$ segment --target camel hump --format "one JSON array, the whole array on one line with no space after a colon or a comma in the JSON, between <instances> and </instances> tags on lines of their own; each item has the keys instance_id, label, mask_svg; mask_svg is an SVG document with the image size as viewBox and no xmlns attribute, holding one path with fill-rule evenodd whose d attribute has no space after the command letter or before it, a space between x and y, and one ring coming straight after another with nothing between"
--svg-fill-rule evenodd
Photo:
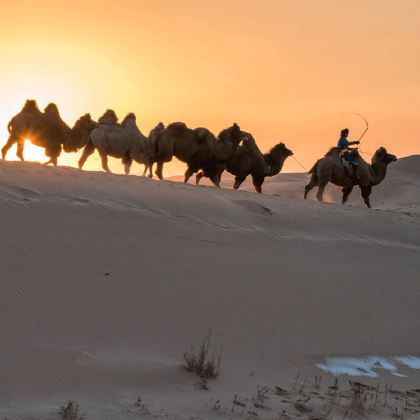
<instances>
[{"instance_id":1,"label":"camel hump","mask_svg":"<svg viewBox=\"0 0 420 420\"><path fill-rule=\"evenodd\" d=\"M223 142L226 141L230 141L234 140L236 142L240 142L242 139L242 137L245 133L242 132L238 124L236 123L232 123L234 124L230 127L221 131L218 136L218 139Z\"/></svg>"},{"instance_id":2,"label":"camel hump","mask_svg":"<svg viewBox=\"0 0 420 420\"><path fill-rule=\"evenodd\" d=\"M25 113L40 114L41 112L36 101L37 100L33 100L29 99L28 101L27 99L21 111L21 113Z\"/></svg>"},{"instance_id":3,"label":"camel hump","mask_svg":"<svg viewBox=\"0 0 420 420\"><path fill-rule=\"evenodd\" d=\"M61 129L65 130L68 128L67 125L62 119L59 112L57 105L53 103L50 103L45 107L44 112L44 117L48 119L47 120L55 125Z\"/></svg>"},{"instance_id":4,"label":"camel hump","mask_svg":"<svg viewBox=\"0 0 420 420\"><path fill-rule=\"evenodd\" d=\"M44 112L44 113L52 115L59 115L59 111L57 105L54 103L50 103L45 107Z\"/></svg>"},{"instance_id":5,"label":"camel hump","mask_svg":"<svg viewBox=\"0 0 420 420\"><path fill-rule=\"evenodd\" d=\"M116 125L118 122L118 118L114 110L110 109L109 109L98 119L99 124Z\"/></svg>"},{"instance_id":6,"label":"camel hump","mask_svg":"<svg viewBox=\"0 0 420 420\"><path fill-rule=\"evenodd\" d=\"M328 152L323 156L326 157L339 157L341 150L339 147L333 147L328 150Z\"/></svg>"},{"instance_id":7,"label":"camel hump","mask_svg":"<svg viewBox=\"0 0 420 420\"><path fill-rule=\"evenodd\" d=\"M195 129L195 138L198 143L205 143L208 137L209 131L208 129L201 127Z\"/></svg>"},{"instance_id":8,"label":"camel hump","mask_svg":"<svg viewBox=\"0 0 420 420\"><path fill-rule=\"evenodd\" d=\"M137 128L136 119L136 115L133 113L129 113L123 120L121 124L124 128Z\"/></svg>"},{"instance_id":9,"label":"camel hump","mask_svg":"<svg viewBox=\"0 0 420 420\"><path fill-rule=\"evenodd\" d=\"M185 123L181 122L176 122L169 125L168 125L167 129L173 133L173 135L177 136L181 136L185 134L186 133L188 129Z\"/></svg>"},{"instance_id":10,"label":"camel hump","mask_svg":"<svg viewBox=\"0 0 420 420\"><path fill-rule=\"evenodd\" d=\"M154 142L157 138L158 136L165 128L164 124L161 122L160 122L150 131L149 135L149 139L150 139Z\"/></svg>"}]
</instances>

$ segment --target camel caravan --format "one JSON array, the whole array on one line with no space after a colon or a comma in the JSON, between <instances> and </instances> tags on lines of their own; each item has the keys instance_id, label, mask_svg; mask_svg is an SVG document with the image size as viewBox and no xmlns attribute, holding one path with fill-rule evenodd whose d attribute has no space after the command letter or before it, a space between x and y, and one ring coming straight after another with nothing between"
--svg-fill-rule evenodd
<instances>
[{"instance_id":1,"label":"camel caravan","mask_svg":"<svg viewBox=\"0 0 420 420\"><path fill-rule=\"evenodd\" d=\"M46 156L50 159L45 163L56 166L58 158L63 150L67 153L83 150L78 165L81 170L89 157L96 149L100 156L103 170L109 173L108 156L121 159L126 174L130 174L130 169L133 161L144 165L143 176L153 177L153 165L156 164L156 174L159 179L163 180L163 165L175 157L187 165L184 182L188 182L192 175L196 174L196 185L205 176L216 186L220 187L221 177L225 170L235 177L233 188L238 189L248 176L251 176L256 192L261 193L265 178L274 176L280 173L287 158L294 155L283 143L276 144L268 153L263 154L251 134L244 131L235 123L229 128L222 130L217 137L207 129L202 127L191 129L181 122L170 123L167 127L161 121L146 137L138 128L135 114L130 113L119 123L116 113L109 109L96 123L89 114L82 115L71 128L61 119L57 106L51 103L41 112L35 100L27 100L23 108L8 124L9 139L2 149L2 158L5 159L8 151L15 143L17 147L17 157L23 161L23 152L25 139L29 139L34 145L44 148ZM342 188L342 201L344 205L355 186L359 186L364 203L370 208L369 197L373 187L385 179L388 164L397 160L395 156L388 153L385 148L380 147L373 156L370 164L359 155L358 150L349 146L360 142L350 142L346 139L350 131L343 129L337 147L332 148L324 157L318 160L309 172L310 180L304 191L305 200L311 188L318 187L317 199L322 202L324 189L329 182Z\"/></svg>"}]
</instances>

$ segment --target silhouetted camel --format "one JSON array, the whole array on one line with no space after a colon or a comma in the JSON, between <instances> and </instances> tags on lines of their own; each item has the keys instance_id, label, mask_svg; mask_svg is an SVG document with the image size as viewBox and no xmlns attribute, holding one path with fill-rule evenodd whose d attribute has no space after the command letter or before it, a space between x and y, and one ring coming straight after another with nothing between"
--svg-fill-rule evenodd
<instances>
[{"instance_id":1,"label":"silhouetted camel","mask_svg":"<svg viewBox=\"0 0 420 420\"><path fill-rule=\"evenodd\" d=\"M57 165L57 161L58 157L61 153L62 145L66 152L70 152L75 151L74 144L80 142L86 141L92 128L92 121L90 115L86 114L77 121L73 128L70 128L60 117L56 104L49 104L42 113L34 100L28 100L25 104L20 113L13 117L8 125L9 138L6 144L2 149L2 158L5 160L8 150L17 142L17 156L24 161L23 152L25 139L29 139L33 144L45 149L46 156L50 158L47 164Z\"/></svg>"},{"instance_id":2,"label":"silhouetted camel","mask_svg":"<svg viewBox=\"0 0 420 420\"><path fill-rule=\"evenodd\" d=\"M261 164L260 159L256 158L255 154L248 148L247 144L241 145L231 159L224 165L219 165L219 179L220 179L223 171L225 170L235 176L235 182L233 188L237 190L245 180L248 175L251 175L255 189L258 193L262 193L262 185L266 177L276 176L281 170L286 159L294 153L291 150L287 149L283 143L279 143L270 150L270 152L263 155L269 173L265 173L265 169ZM204 175L202 172L197 174L196 181L197 185Z\"/></svg>"},{"instance_id":3,"label":"silhouetted camel","mask_svg":"<svg viewBox=\"0 0 420 420\"><path fill-rule=\"evenodd\" d=\"M359 185L363 199L367 207L371 208L369 197L373 187L383 181L386 175L388 164L397 161L396 156L388 153L385 148L381 147L375 153L372 158L371 165L358 156L356 160L357 165L357 181L351 176L347 172L340 157L338 148L332 148L324 157L317 161L313 167L308 173L312 175L310 181L305 188L304 198L306 199L310 190L318 185L317 200L322 201L325 186L330 182L341 187L343 195L342 200L343 205L348 199L348 197L355 185Z\"/></svg>"},{"instance_id":4,"label":"silhouetted camel","mask_svg":"<svg viewBox=\"0 0 420 420\"><path fill-rule=\"evenodd\" d=\"M102 163L102 167L105 171L110 172L108 165L108 156L122 159L126 175L129 174L133 160L141 164L145 164L144 176L148 168L150 173L149 176L152 176L152 171L149 159L154 150L154 142L157 136L164 128L163 124L159 123L150 133L149 138L144 136L139 129L136 123L136 118L135 114L131 113L126 116L121 124L117 124L118 118L113 110L107 110L103 116L99 119L100 123L96 127L91 133L78 164L80 169L82 169L88 157L97 149L100 155Z\"/></svg>"}]
</instances>

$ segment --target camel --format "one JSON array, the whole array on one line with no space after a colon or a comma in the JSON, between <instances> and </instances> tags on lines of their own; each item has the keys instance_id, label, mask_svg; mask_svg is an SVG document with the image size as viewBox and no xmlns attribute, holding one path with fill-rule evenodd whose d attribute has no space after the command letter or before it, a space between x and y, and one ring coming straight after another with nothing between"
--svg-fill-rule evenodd
<instances>
[{"instance_id":1,"label":"camel","mask_svg":"<svg viewBox=\"0 0 420 420\"><path fill-rule=\"evenodd\" d=\"M206 128L189 129L183 122L177 122L171 124L158 135L155 147L155 153L150 160L151 163L157 162L157 168L155 172L159 179L163 179L163 164L172 160L173 156L183 162L187 163L187 169L185 173L184 182L188 182L189 178L195 173L202 169L204 174L210 178L214 185L219 187L218 170L218 164L223 164L232 157L245 135L236 123L231 127L222 131L217 138Z\"/></svg>"},{"instance_id":2,"label":"camel","mask_svg":"<svg viewBox=\"0 0 420 420\"><path fill-rule=\"evenodd\" d=\"M165 128L164 124L160 121L150 132L146 140L146 154L148 159L154 154L156 142L159 135ZM143 174L145 176L149 168L149 177L152 178L153 176L153 163L147 162L149 163L145 163L145 168ZM135 148L133 152L133 159L137 161L137 153Z\"/></svg>"},{"instance_id":3,"label":"camel","mask_svg":"<svg viewBox=\"0 0 420 420\"><path fill-rule=\"evenodd\" d=\"M271 177L279 174L287 157L292 156L293 152L287 148L283 143L279 143L272 148L269 152L263 155L268 170L266 173L264 168L262 167L261 162L249 148L247 144L241 145L231 159L224 165L219 165L219 180L224 169L225 170L235 176L234 189L238 189L245 180L248 175L252 175L253 184L257 193L261 193L265 177ZM200 180L204 175L201 171L196 177L196 183L198 184Z\"/></svg>"},{"instance_id":4,"label":"camel","mask_svg":"<svg viewBox=\"0 0 420 420\"><path fill-rule=\"evenodd\" d=\"M39 109L35 100L27 100L20 113L13 117L8 125L9 138L6 144L2 149L2 158L5 160L8 150L17 142L17 156L23 161L24 140L29 139L34 145L45 148L45 155L51 159L44 164L50 164L57 165L57 160L60 154L63 146L65 152L70 152L74 151L73 144L81 141L88 136L92 126L92 121L90 115L86 114L79 119L72 129L61 119L57 106L51 103L45 109L43 114Z\"/></svg>"},{"instance_id":5,"label":"camel","mask_svg":"<svg viewBox=\"0 0 420 420\"><path fill-rule=\"evenodd\" d=\"M125 173L129 175L133 159L137 162L145 165L144 175L149 167L149 157L152 153L153 148L150 144L156 136L155 129L158 133L163 127L160 124L151 131L152 138L148 139L140 131L136 123L136 115L130 112L124 119L120 125L116 122L118 118L107 118L115 114L113 110L108 110L100 119L101 123L92 131L83 151L82 155L77 164L81 170L89 156L97 149L101 158L102 163L102 167L106 172L110 172L108 164L108 156L121 159L124 166Z\"/></svg>"},{"instance_id":6,"label":"camel","mask_svg":"<svg viewBox=\"0 0 420 420\"><path fill-rule=\"evenodd\" d=\"M361 195L367 207L371 209L370 199L369 199L373 186L377 185L383 181L386 175L388 165L392 162L398 161L395 155L389 154L384 147L380 147L375 153L372 158L371 165L358 156L356 160L357 164L357 181L351 176L347 172L339 155L340 151L338 148L333 148L322 158L318 160L310 171L311 177L310 181L305 188L304 198L306 199L310 190L318 185L317 200L322 202L324 189L328 182L330 182L338 186L342 187L342 204L346 202L355 185L359 185L361 191Z\"/></svg>"}]
</instances>

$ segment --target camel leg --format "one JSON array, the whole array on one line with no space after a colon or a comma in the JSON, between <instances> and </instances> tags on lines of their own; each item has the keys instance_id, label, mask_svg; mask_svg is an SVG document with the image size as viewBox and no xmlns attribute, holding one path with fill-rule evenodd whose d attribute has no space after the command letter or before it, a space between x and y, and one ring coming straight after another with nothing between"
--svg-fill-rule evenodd
<instances>
[{"instance_id":1,"label":"camel leg","mask_svg":"<svg viewBox=\"0 0 420 420\"><path fill-rule=\"evenodd\" d=\"M133 160L132 161L130 150L128 150L125 154L122 159L122 162L124 166L124 170L126 175L129 175L131 167Z\"/></svg>"},{"instance_id":2,"label":"camel leg","mask_svg":"<svg viewBox=\"0 0 420 420\"><path fill-rule=\"evenodd\" d=\"M17 142L18 140L17 138L11 135L8 140L4 147L1 149L2 153L2 159L4 160L6 157L7 153L9 150L13 145L13 144Z\"/></svg>"},{"instance_id":3,"label":"camel leg","mask_svg":"<svg viewBox=\"0 0 420 420\"><path fill-rule=\"evenodd\" d=\"M22 161L24 161L23 150L24 152L24 140L19 139L17 142L17 150L16 154L18 158Z\"/></svg>"},{"instance_id":4,"label":"camel leg","mask_svg":"<svg viewBox=\"0 0 420 420\"><path fill-rule=\"evenodd\" d=\"M220 185L220 180L218 175L217 174L213 174L209 176L209 178L215 187L216 186L217 188L221 188Z\"/></svg>"},{"instance_id":5,"label":"camel leg","mask_svg":"<svg viewBox=\"0 0 420 420\"><path fill-rule=\"evenodd\" d=\"M220 171L219 169L218 176L218 181L220 185L222 175L225 169L223 167Z\"/></svg>"},{"instance_id":6,"label":"camel leg","mask_svg":"<svg viewBox=\"0 0 420 420\"><path fill-rule=\"evenodd\" d=\"M348 186L350 187L346 187L342 188L342 194L343 192L342 200L342 204L345 204L347 201L349 196L353 189L353 186Z\"/></svg>"},{"instance_id":7,"label":"camel leg","mask_svg":"<svg viewBox=\"0 0 420 420\"><path fill-rule=\"evenodd\" d=\"M199 185L200 181L204 176L203 172L201 170L200 172L196 174L196 185Z\"/></svg>"},{"instance_id":8,"label":"camel leg","mask_svg":"<svg viewBox=\"0 0 420 420\"><path fill-rule=\"evenodd\" d=\"M325 188L327 184L327 182L322 182L318 184L318 191L316 197L318 201L322 202L323 200L323 195Z\"/></svg>"},{"instance_id":9,"label":"camel leg","mask_svg":"<svg viewBox=\"0 0 420 420\"><path fill-rule=\"evenodd\" d=\"M111 172L108 166L108 161L106 152L99 149L98 150L99 154L100 154L102 165L103 170L107 172Z\"/></svg>"},{"instance_id":10,"label":"camel leg","mask_svg":"<svg viewBox=\"0 0 420 420\"><path fill-rule=\"evenodd\" d=\"M184 179L184 183L187 183L190 178L193 174L194 172L192 168L188 167L185 173Z\"/></svg>"},{"instance_id":11,"label":"camel leg","mask_svg":"<svg viewBox=\"0 0 420 420\"><path fill-rule=\"evenodd\" d=\"M95 149L95 147L91 141L89 141L85 147L83 151L82 155L78 162L78 166L80 170L82 169L87 159L90 155L94 153Z\"/></svg>"},{"instance_id":12,"label":"camel leg","mask_svg":"<svg viewBox=\"0 0 420 420\"><path fill-rule=\"evenodd\" d=\"M132 163L132 161L125 161L124 164L124 170L126 175L129 175Z\"/></svg>"},{"instance_id":13,"label":"camel leg","mask_svg":"<svg viewBox=\"0 0 420 420\"><path fill-rule=\"evenodd\" d=\"M236 175L234 184L233 189L237 190L238 188L239 190L240 185L245 181L246 177L243 177L237 176Z\"/></svg>"},{"instance_id":14,"label":"camel leg","mask_svg":"<svg viewBox=\"0 0 420 420\"><path fill-rule=\"evenodd\" d=\"M164 162L157 162L157 167L155 173L160 180L163 180L163 168Z\"/></svg>"},{"instance_id":15,"label":"camel leg","mask_svg":"<svg viewBox=\"0 0 420 420\"><path fill-rule=\"evenodd\" d=\"M310 190L312 190L316 185L317 187L318 183L317 176L314 174L312 174L310 181L305 187L304 199L307 199L307 196Z\"/></svg>"},{"instance_id":16,"label":"camel leg","mask_svg":"<svg viewBox=\"0 0 420 420\"><path fill-rule=\"evenodd\" d=\"M57 166L58 160L58 158L56 157L51 157L48 161L43 164L46 166L48 165L51 164L54 166Z\"/></svg>"},{"instance_id":17,"label":"camel leg","mask_svg":"<svg viewBox=\"0 0 420 420\"><path fill-rule=\"evenodd\" d=\"M373 188L369 185L367 186L361 186L361 194L363 199L365 203L368 208L371 208L370 199L369 199L372 189Z\"/></svg>"},{"instance_id":18,"label":"camel leg","mask_svg":"<svg viewBox=\"0 0 420 420\"><path fill-rule=\"evenodd\" d=\"M264 181L264 177L260 177L252 175L253 184L257 193L262 193L262 185Z\"/></svg>"}]
</instances>

